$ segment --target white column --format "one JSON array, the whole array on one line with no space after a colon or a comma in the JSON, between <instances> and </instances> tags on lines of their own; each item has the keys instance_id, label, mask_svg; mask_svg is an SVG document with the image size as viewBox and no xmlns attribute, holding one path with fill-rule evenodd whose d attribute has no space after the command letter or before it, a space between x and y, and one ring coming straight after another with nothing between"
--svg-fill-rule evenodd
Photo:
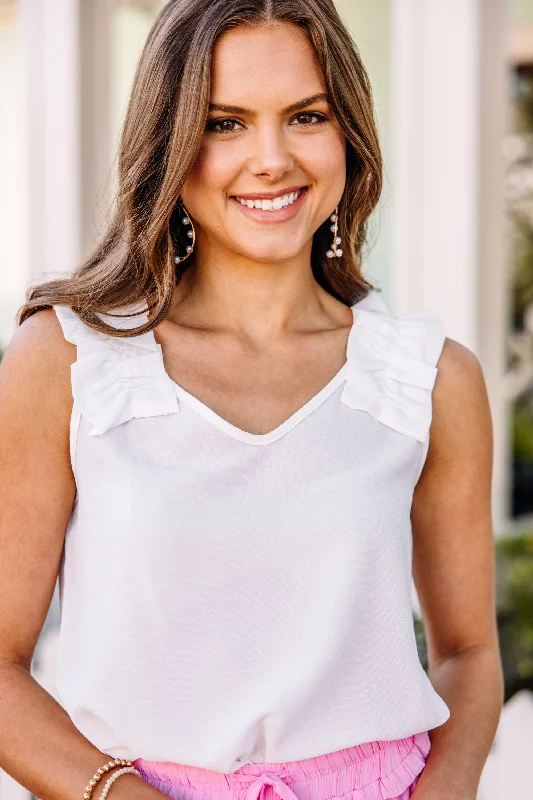
<instances>
[{"instance_id":1,"label":"white column","mask_svg":"<svg viewBox=\"0 0 533 800\"><path fill-rule=\"evenodd\" d=\"M25 135L27 170L25 177L27 230L25 234L27 274L32 280L43 272L55 273L75 267L81 256L82 217L81 190L81 116L79 22L79 0L20 0L20 19L25 68Z\"/></svg>"},{"instance_id":2,"label":"white column","mask_svg":"<svg viewBox=\"0 0 533 800\"><path fill-rule=\"evenodd\" d=\"M6 345L11 337L14 326L14 317L23 292L26 278L24 272L25 259L21 250L21 243L26 235L23 223L23 198L21 176L24 172L25 164L21 133L22 104L21 99L21 53L18 22L12 4L4 7L0 1L0 173L2 184L2 191L0 195L0 348Z\"/></svg>"},{"instance_id":3,"label":"white column","mask_svg":"<svg viewBox=\"0 0 533 800\"><path fill-rule=\"evenodd\" d=\"M496 531L501 530L508 513L506 408L502 396L502 378L505 368L506 304L506 268L503 202L503 161L501 145L505 131L507 0L394 0L392 45L394 206L393 211L393 269L391 279L391 306L398 312L418 307L432 308L442 316L448 336L468 346L481 360L488 386L495 430L494 489L493 515Z\"/></svg>"},{"instance_id":4,"label":"white column","mask_svg":"<svg viewBox=\"0 0 533 800\"><path fill-rule=\"evenodd\" d=\"M507 369L507 346L509 313L511 298L508 288L511 266L506 223L504 180L505 162L503 155L503 141L509 129L508 77L510 68L508 42L512 20L508 0L483 0L480 21L481 42L480 47L479 143L478 148L479 173L478 260L479 343L478 354L483 367L489 393L494 427L494 515L497 533L504 533L513 526L509 524L510 500L511 451L509 418L510 408L506 395L503 378Z\"/></svg>"},{"instance_id":5,"label":"white column","mask_svg":"<svg viewBox=\"0 0 533 800\"><path fill-rule=\"evenodd\" d=\"M111 65L111 34L112 14L115 0L91 0L87 2L82 1L80 7L81 81L81 107L82 207L82 250L84 256L88 254L104 230L114 187L111 166L111 120L110 105Z\"/></svg>"}]
</instances>

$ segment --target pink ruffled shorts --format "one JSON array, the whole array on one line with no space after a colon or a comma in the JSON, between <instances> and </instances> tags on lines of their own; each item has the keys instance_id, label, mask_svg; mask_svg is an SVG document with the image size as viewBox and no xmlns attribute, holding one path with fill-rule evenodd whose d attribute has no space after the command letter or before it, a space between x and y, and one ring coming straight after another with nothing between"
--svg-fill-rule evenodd
<instances>
[{"instance_id":1,"label":"pink ruffled shorts","mask_svg":"<svg viewBox=\"0 0 533 800\"><path fill-rule=\"evenodd\" d=\"M192 766L174 763L154 762L138 759L134 762L145 781L175 800L334 800L407 800L411 797L431 746L429 735L427 731L401 739L361 744L327 754L284 763L270 762L244 765L232 773L223 773Z\"/></svg>"}]
</instances>

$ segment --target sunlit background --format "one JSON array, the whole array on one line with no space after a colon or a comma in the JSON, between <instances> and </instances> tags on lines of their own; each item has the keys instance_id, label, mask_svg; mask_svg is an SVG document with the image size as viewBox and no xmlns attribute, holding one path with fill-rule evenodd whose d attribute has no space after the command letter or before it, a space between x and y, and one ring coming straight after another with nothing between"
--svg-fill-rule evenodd
<instances>
[{"instance_id":1,"label":"sunlit background","mask_svg":"<svg viewBox=\"0 0 533 800\"><path fill-rule=\"evenodd\" d=\"M385 162L385 187L373 221L363 269L396 314L422 306L442 315L448 335L472 349L482 362L490 397L495 435L493 514L498 562L498 618L506 684L506 702L496 740L482 778L479 800L533 800L533 759L533 0L340 0L337 4L352 33L371 77ZM145 37L162 2L155 0L0 0L0 351L14 331L14 316L29 282L76 266L102 232L116 183L116 149L135 66ZM56 594L32 665L35 676L55 696L53 676L58 620ZM0 800L31 800L27 792L0 772ZM423 629L413 591L414 610L421 660L426 663Z\"/></svg>"}]
</instances>

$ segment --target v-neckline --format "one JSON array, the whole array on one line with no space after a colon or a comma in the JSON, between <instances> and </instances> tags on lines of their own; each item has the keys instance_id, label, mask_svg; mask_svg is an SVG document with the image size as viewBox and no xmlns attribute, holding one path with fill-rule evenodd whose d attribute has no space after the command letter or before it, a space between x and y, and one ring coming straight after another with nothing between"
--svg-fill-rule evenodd
<instances>
[{"instance_id":1,"label":"v-neckline","mask_svg":"<svg viewBox=\"0 0 533 800\"><path fill-rule=\"evenodd\" d=\"M342 383L345 379L348 368L349 354L356 324L356 315L355 310L358 303L350 306L354 318L348 335L344 363L337 373L332 377L328 383L283 422L271 431L261 434L257 434L246 431L231 423L216 412L197 397L186 390L171 377L165 369L167 376L174 386L178 399L183 401L214 426L231 437L242 442L255 445L265 445L277 440L290 431L324 402Z\"/></svg>"},{"instance_id":2,"label":"v-neckline","mask_svg":"<svg viewBox=\"0 0 533 800\"><path fill-rule=\"evenodd\" d=\"M258 445L263 445L275 441L291 430L325 400L344 380L348 365L346 361L336 374L321 390L277 427L270 431L262 434L257 434L246 431L234 425L218 414L195 396L188 392L171 378L179 399L183 400L206 419L221 430L234 438L247 443Z\"/></svg>"}]
</instances>

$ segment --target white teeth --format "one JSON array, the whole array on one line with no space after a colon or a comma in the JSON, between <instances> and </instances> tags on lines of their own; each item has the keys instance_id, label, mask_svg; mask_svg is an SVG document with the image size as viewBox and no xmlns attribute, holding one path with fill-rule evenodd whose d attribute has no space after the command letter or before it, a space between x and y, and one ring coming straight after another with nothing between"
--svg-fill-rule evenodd
<instances>
[{"instance_id":1,"label":"white teeth","mask_svg":"<svg viewBox=\"0 0 533 800\"><path fill-rule=\"evenodd\" d=\"M267 211L279 210L293 204L300 194L301 190L280 196L273 199L267 199L245 200L239 197L235 197L241 204L250 208L256 208Z\"/></svg>"}]
</instances>

